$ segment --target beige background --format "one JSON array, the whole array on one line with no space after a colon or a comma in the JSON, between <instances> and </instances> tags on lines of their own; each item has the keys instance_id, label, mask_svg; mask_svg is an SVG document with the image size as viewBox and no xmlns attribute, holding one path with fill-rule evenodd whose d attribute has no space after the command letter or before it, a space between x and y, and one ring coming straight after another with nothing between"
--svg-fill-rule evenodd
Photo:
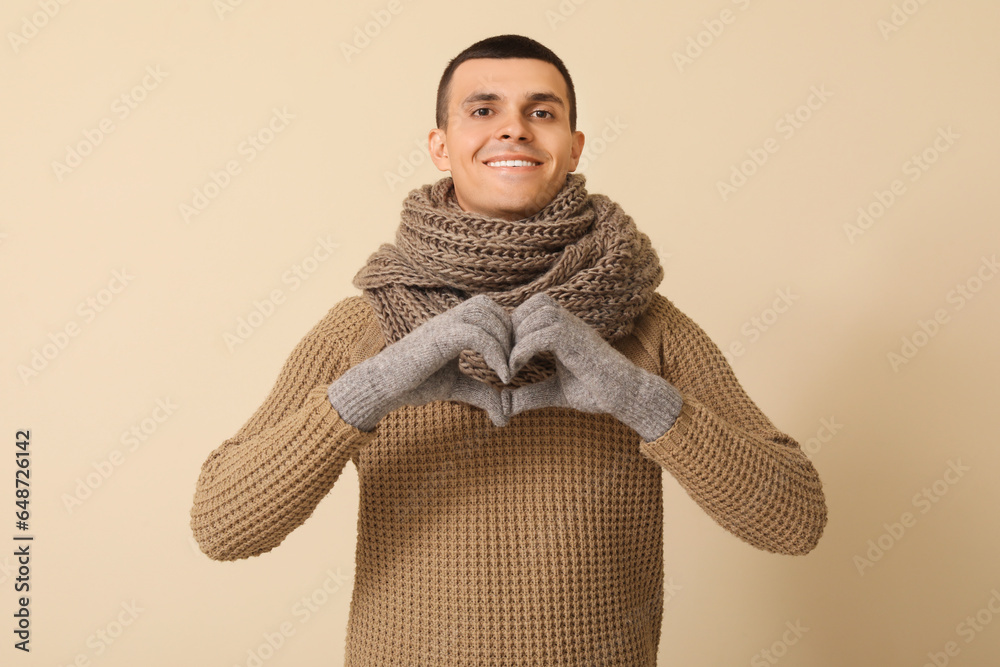
<instances>
[{"instance_id":1,"label":"beige background","mask_svg":"<svg viewBox=\"0 0 1000 667\"><path fill-rule=\"evenodd\" d=\"M310 519L269 554L239 562L217 563L200 554L189 533L188 514L200 463L262 402L288 352L331 305L356 291L350 278L379 243L392 240L402 199L410 189L443 176L420 151L433 124L435 87L447 61L478 38L516 31L545 43L565 60L577 87L589 190L617 199L659 250L667 272L659 290L697 321L729 355L746 390L777 425L801 441L825 481L829 525L816 551L802 558L757 551L720 528L665 474L665 565L668 581L660 665L917 666L928 664L995 666L1000 639L1000 599L996 417L1000 280L989 261L1000 251L997 186L1000 6L994 2L753 1L452 3L423 1L328 3L7 0L0 14L3 152L0 180L0 264L3 274L3 437L0 545L1 663L12 665L256 665L301 667L342 664L355 544L358 481L352 465ZM31 429L31 654L13 650L14 432ZM725 199L717 186L761 150L768 157ZM226 339L276 290L280 300L237 345ZM895 200L864 230L844 231L879 198ZM349 59L341 49L367 27L375 35ZM207 190L209 205L186 221L181 209ZM910 359L893 367L888 353L902 354L905 338L920 345ZM211 180L231 162L239 169L220 189ZM87 153L69 170L55 167L76 150ZM250 160L249 134L269 141ZM287 635L275 651L266 646L283 628ZM793 133L782 117L800 114ZM36 355L37 374L21 377Z\"/></svg>"}]
</instances>

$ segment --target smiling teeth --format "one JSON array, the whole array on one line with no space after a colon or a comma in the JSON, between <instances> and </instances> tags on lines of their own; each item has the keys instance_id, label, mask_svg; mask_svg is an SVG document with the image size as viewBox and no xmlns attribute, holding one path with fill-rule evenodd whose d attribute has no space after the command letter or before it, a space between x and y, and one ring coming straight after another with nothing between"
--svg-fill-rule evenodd
<instances>
[{"instance_id":1,"label":"smiling teeth","mask_svg":"<svg viewBox=\"0 0 1000 667\"><path fill-rule=\"evenodd\" d=\"M487 165L493 167L513 167L534 166L541 163L519 160L508 160L504 161L487 162Z\"/></svg>"}]
</instances>

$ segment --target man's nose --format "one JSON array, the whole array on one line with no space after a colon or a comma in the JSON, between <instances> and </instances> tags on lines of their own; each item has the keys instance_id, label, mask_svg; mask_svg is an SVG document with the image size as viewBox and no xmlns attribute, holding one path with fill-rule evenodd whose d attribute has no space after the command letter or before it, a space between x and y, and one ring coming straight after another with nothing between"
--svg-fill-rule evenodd
<instances>
[{"instance_id":1,"label":"man's nose","mask_svg":"<svg viewBox=\"0 0 1000 667\"><path fill-rule=\"evenodd\" d=\"M498 130L498 137L505 140L509 140L526 141L531 139L531 134L527 125L523 119L516 115L510 119L501 126Z\"/></svg>"}]
</instances>

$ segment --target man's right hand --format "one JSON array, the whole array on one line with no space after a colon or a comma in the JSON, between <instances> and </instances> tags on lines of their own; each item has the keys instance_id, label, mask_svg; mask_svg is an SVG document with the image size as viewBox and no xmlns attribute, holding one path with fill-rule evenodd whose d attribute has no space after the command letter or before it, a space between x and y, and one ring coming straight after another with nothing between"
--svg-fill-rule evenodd
<instances>
[{"instance_id":1,"label":"man's right hand","mask_svg":"<svg viewBox=\"0 0 1000 667\"><path fill-rule=\"evenodd\" d=\"M491 386L465 375L458 369L458 358L463 349L479 351L487 363L506 384L511 376L507 363L512 343L512 327L510 318L504 308L485 295L477 295L426 321L398 341L386 347L374 356L352 367L329 386L328 393L329 400L342 419L361 431L372 431L384 415L404 405L420 405L437 400L455 400L471 404L486 411L495 425L503 426L510 420L503 410L500 392Z\"/></svg>"}]
</instances>

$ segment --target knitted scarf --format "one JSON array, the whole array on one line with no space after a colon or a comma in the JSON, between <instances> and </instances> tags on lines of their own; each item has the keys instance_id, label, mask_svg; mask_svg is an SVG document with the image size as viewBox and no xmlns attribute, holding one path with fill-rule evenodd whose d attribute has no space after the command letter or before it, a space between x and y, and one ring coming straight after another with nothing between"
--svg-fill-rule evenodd
<instances>
[{"instance_id":1,"label":"knitted scarf","mask_svg":"<svg viewBox=\"0 0 1000 667\"><path fill-rule=\"evenodd\" d=\"M607 196L586 193L584 175L570 171L562 188L544 208L524 220L510 221L464 210L458 205L451 176L412 190L404 201L395 244L382 243L352 280L375 312L387 345L399 340L423 322L473 296L485 293L509 312L537 292L544 292L594 328L608 343L630 334L665 274L647 235L639 231L631 217ZM552 353L535 355L506 386L486 363L479 351L463 350L458 360L461 372L499 388L516 387L545 379L556 370Z\"/></svg>"}]
</instances>

